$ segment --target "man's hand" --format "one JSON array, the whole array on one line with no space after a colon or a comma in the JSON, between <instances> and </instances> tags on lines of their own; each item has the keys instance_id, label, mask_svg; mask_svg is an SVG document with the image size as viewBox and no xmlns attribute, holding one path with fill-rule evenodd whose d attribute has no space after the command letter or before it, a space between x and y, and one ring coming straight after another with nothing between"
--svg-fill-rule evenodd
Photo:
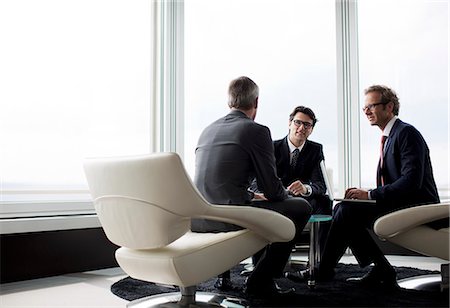
<instances>
[{"instance_id":1,"label":"man's hand","mask_svg":"<svg viewBox=\"0 0 450 308\"><path fill-rule=\"evenodd\" d=\"M292 193L294 196L298 196L302 194L306 194L307 192L307 188L298 180L294 182L287 187L288 191Z\"/></svg>"},{"instance_id":2,"label":"man's hand","mask_svg":"<svg viewBox=\"0 0 450 308\"><path fill-rule=\"evenodd\" d=\"M267 199L264 195L263 193L254 193L253 201L254 200L262 200L266 201Z\"/></svg>"},{"instance_id":3,"label":"man's hand","mask_svg":"<svg viewBox=\"0 0 450 308\"><path fill-rule=\"evenodd\" d=\"M366 200L370 199L368 197L368 191L357 188L348 188L345 193L345 198L348 199L353 199Z\"/></svg>"}]
</instances>

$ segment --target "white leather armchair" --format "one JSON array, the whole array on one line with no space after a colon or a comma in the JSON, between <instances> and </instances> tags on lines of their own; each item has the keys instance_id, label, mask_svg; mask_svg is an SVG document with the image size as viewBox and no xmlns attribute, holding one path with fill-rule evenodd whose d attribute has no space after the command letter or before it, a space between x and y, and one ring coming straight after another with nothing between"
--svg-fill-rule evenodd
<instances>
[{"instance_id":1,"label":"white leather armchair","mask_svg":"<svg viewBox=\"0 0 450 308\"><path fill-rule=\"evenodd\" d=\"M226 271L272 242L290 241L295 235L295 227L291 220L277 213L267 210L246 206L212 205L203 198L192 183L184 168L179 156L174 153L157 153L148 155L124 157L86 159L84 163L85 172L97 214L108 239L120 247L116 252L116 258L121 268L131 277L146 281L179 286L181 291L176 300L180 304L184 305L196 302L195 285ZM204 218L223 221L242 226L244 230L222 233L194 233L190 231L190 218Z\"/></svg>"},{"instance_id":2,"label":"white leather armchair","mask_svg":"<svg viewBox=\"0 0 450 308\"><path fill-rule=\"evenodd\" d=\"M396 211L379 218L374 225L374 231L380 238L386 240L424 255L440 258L447 261L449 260L450 229L448 226L438 229L432 227L426 224L444 218L449 218L450 210L450 203L443 203L417 206ZM448 263L442 267L441 274L443 274L442 281L448 289ZM418 284L416 288L421 288ZM404 284L406 286L411 284Z\"/></svg>"}]
</instances>

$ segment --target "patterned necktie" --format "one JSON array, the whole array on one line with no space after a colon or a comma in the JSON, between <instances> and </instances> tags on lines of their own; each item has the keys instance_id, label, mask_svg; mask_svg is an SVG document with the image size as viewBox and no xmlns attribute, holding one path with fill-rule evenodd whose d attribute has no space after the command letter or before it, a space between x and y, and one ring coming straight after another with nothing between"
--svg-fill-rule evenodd
<instances>
[{"instance_id":1,"label":"patterned necktie","mask_svg":"<svg viewBox=\"0 0 450 308\"><path fill-rule=\"evenodd\" d=\"M298 148L297 148L291 153L293 153L291 161L291 169L294 169L296 167L299 155L299 151L300 152Z\"/></svg>"},{"instance_id":2,"label":"patterned necktie","mask_svg":"<svg viewBox=\"0 0 450 308\"><path fill-rule=\"evenodd\" d=\"M382 135L381 139L380 148L380 177L381 185L384 185L383 166L384 150L384 146L388 136Z\"/></svg>"}]
</instances>

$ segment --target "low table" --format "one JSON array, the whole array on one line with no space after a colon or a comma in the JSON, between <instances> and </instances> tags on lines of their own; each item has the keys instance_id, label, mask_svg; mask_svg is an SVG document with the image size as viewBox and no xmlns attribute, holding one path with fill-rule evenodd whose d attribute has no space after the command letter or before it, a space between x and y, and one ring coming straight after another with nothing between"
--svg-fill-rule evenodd
<instances>
[{"instance_id":1,"label":"low table","mask_svg":"<svg viewBox=\"0 0 450 308\"><path fill-rule=\"evenodd\" d=\"M330 215L316 214L311 216L308 222L311 226L310 231L310 238L308 262L309 264L309 275L308 284L309 288L315 288L315 269L320 262L321 255L319 239L319 233L320 223L325 222L332 221L332 216ZM250 263L245 266L245 270L242 271L240 275L247 276L252 272L254 268L253 264ZM293 263L292 259L290 262Z\"/></svg>"},{"instance_id":2,"label":"low table","mask_svg":"<svg viewBox=\"0 0 450 308\"><path fill-rule=\"evenodd\" d=\"M327 215L317 214L315 215L311 215L309 222L311 224L310 235L309 260L309 272L308 287L313 288L315 287L315 270L318 265L320 261L321 254L319 240L319 233L320 223L330 221L332 220L332 215Z\"/></svg>"}]
</instances>

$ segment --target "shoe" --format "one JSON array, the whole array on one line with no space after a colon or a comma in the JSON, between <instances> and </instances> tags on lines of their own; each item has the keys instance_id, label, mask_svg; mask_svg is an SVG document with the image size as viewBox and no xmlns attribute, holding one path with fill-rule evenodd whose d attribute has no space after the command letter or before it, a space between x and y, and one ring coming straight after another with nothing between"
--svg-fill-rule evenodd
<instances>
[{"instance_id":1,"label":"shoe","mask_svg":"<svg viewBox=\"0 0 450 308\"><path fill-rule=\"evenodd\" d=\"M303 270L292 272L286 272L284 277L294 282L306 282L309 278L310 277L308 268L307 270Z\"/></svg>"},{"instance_id":2,"label":"shoe","mask_svg":"<svg viewBox=\"0 0 450 308\"><path fill-rule=\"evenodd\" d=\"M398 289L399 287L396 278L396 273L393 268L385 269L381 269L378 267L373 267L368 273L361 277L352 278L348 278L347 281L357 283L362 286L373 287L380 287L386 289Z\"/></svg>"},{"instance_id":3,"label":"shoe","mask_svg":"<svg viewBox=\"0 0 450 308\"><path fill-rule=\"evenodd\" d=\"M245 293L250 296L263 297L267 298L269 297L284 296L292 294L295 292L295 288L290 288L284 289L279 287L272 279L266 283L246 283Z\"/></svg>"},{"instance_id":4,"label":"shoe","mask_svg":"<svg viewBox=\"0 0 450 308\"><path fill-rule=\"evenodd\" d=\"M214 287L217 289L225 291L232 290L234 289L230 278L217 278L216 282L214 283Z\"/></svg>"},{"instance_id":5,"label":"shoe","mask_svg":"<svg viewBox=\"0 0 450 308\"><path fill-rule=\"evenodd\" d=\"M240 272L241 277L242 276L245 276L246 277L250 275L253 271L254 270L254 266L252 264L248 264L243 268L245 269Z\"/></svg>"},{"instance_id":6,"label":"shoe","mask_svg":"<svg viewBox=\"0 0 450 308\"><path fill-rule=\"evenodd\" d=\"M310 273L309 268L305 270L298 271L292 272L286 272L284 277L294 282L307 282L310 278ZM315 271L315 281L321 282L325 282L330 281L333 279L334 275L334 270L328 273L322 272L317 268Z\"/></svg>"}]
</instances>

